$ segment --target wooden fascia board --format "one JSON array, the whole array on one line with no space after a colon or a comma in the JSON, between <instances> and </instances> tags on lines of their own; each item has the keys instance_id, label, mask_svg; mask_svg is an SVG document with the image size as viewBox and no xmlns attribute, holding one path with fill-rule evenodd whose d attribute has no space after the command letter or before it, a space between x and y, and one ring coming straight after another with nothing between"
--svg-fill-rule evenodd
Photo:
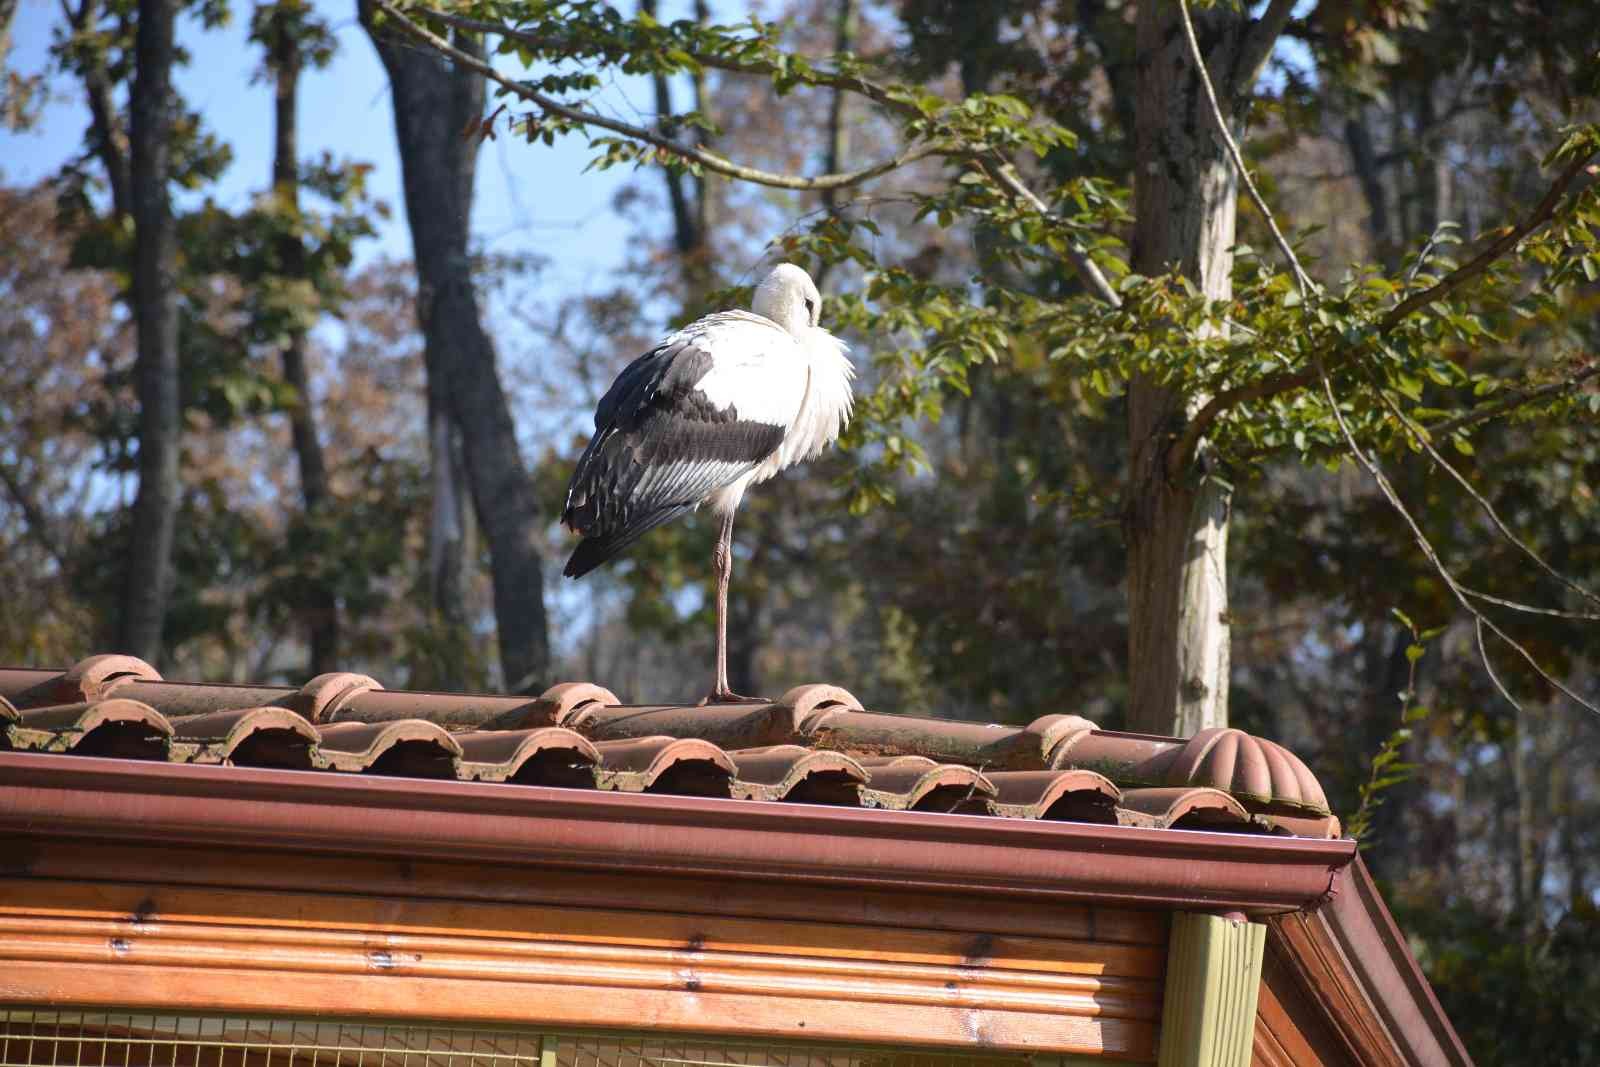
<instances>
[{"instance_id":1,"label":"wooden fascia board","mask_svg":"<svg viewBox=\"0 0 1600 1067\"><path fill-rule=\"evenodd\" d=\"M1320 908L1269 918L1271 935L1289 972L1305 994L1319 1004L1328 1024L1342 1037L1352 1061L1375 1067L1471 1067L1472 1062L1391 916L1360 857L1340 872L1329 900Z\"/></svg>"},{"instance_id":2,"label":"wooden fascia board","mask_svg":"<svg viewBox=\"0 0 1600 1067\"><path fill-rule=\"evenodd\" d=\"M1161 1001L1165 922L1147 924L1144 945L1030 936L975 936L965 931L724 916L473 901L273 892L163 884L0 878L0 1001L78 1008L428 1019L529 1028L651 1030L750 1037L1044 1052L1147 1063L1154 1058L1156 1023ZM715 887L707 885L702 907L715 908Z\"/></svg>"},{"instance_id":3,"label":"wooden fascia board","mask_svg":"<svg viewBox=\"0 0 1600 1067\"><path fill-rule=\"evenodd\" d=\"M1158 1067L1249 1067L1267 927L1239 918L1197 913L1181 913L1173 916L1166 973Z\"/></svg>"}]
</instances>

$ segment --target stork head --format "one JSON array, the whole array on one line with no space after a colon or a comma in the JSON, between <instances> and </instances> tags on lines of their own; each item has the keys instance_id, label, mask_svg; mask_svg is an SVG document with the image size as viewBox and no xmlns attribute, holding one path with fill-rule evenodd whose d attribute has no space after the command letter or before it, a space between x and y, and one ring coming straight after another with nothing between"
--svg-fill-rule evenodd
<instances>
[{"instance_id":1,"label":"stork head","mask_svg":"<svg viewBox=\"0 0 1600 1067\"><path fill-rule=\"evenodd\" d=\"M774 268L757 286L752 305L754 312L779 324L795 336L801 336L818 323L821 301L817 288L805 270L793 264L783 263Z\"/></svg>"}]
</instances>

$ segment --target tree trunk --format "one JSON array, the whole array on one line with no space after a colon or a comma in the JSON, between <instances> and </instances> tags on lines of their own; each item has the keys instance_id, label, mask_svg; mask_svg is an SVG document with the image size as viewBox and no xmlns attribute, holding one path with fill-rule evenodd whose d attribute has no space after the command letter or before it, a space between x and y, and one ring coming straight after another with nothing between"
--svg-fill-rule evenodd
<instances>
[{"instance_id":1,"label":"tree trunk","mask_svg":"<svg viewBox=\"0 0 1600 1067\"><path fill-rule=\"evenodd\" d=\"M275 78L275 134L273 172L274 193L282 208L298 213L297 97L302 61L300 41L302 8L282 3L275 15L269 49L269 62ZM318 433L306 359L307 336L304 330L292 330L282 353L283 376L296 395L289 414L306 522L314 525L326 511L329 492L327 469ZM340 627L336 595L326 582L313 579L308 582L308 601L302 606L308 631L309 652L308 677L338 670ZM307 273L305 250L298 236L284 234L277 250L279 269L284 276L304 279ZM309 573L327 570L310 560L301 563Z\"/></svg>"},{"instance_id":2,"label":"tree trunk","mask_svg":"<svg viewBox=\"0 0 1600 1067\"><path fill-rule=\"evenodd\" d=\"M428 418L431 496L427 574L430 599L437 625L443 627L448 637L441 645L446 650L454 649L469 636L464 587L465 543L465 512L460 475L459 436L434 383L430 381ZM468 683L465 657L447 653L431 658L429 687L450 690L461 689Z\"/></svg>"},{"instance_id":3,"label":"tree trunk","mask_svg":"<svg viewBox=\"0 0 1600 1067\"><path fill-rule=\"evenodd\" d=\"M1187 737L1200 729L1227 724L1229 634L1226 559L1231 487L1206 471L1203 453L1194 469L1168 477L1168 449L1203 397L1186 395L1138 376L1129 385L1130 495L1125 521L1129 566L1129 729ZM1135 216L1131 266L1142 275L1157 275L1176 268L1212 300L1230 298L1238 182L1189 53L1176 3L1151 1L1140 4L1136 32L1140 61L1135 109ZM1194 14L1200 46L1230 124L1236 124L1235 92L1249 90L1255 63L1243 58L1250 19L1224 5Z\"/></svg>"},{"instance_id":4,"label":"tree trunk","mask_svg":"<svg viewBox=\"0 0 1600 1067\"><path fill-rule=\"evenodd\" d=\"M521 459L507 399L499 381L494 346L482 327L467 251L478 139L464 134L469 122L482 118L485 95L483 77L434 56L392 42L371 27L372 8L363 3L361 14L390 77L407 212L418 275L417 315L425 336L425 360L430 383L435 382L462 439L470 494L489 552L501 665L506 687L518 691L542 687L549 662L539 537L543 526L531 481ZM482 54L476 40L458 35L459 47Z\"/></svg>"},{"instance_id":5,"label":"tree trunk","mask_svg":"<svg viewBox=\"0 0 1600 1067\"><path fill-rule=\"evenodd\" d=\"M179 461L180 442L176 229L168 193L174 100L170 77L174 54L175 7L171 0L139 0L136 39L136 73L130 96L132 116L130 186L136 245L133 291L137 338L136 390L139 402L139 478L118 621L117 650L151 662L161 659L163 622L173 581L172 551L180 492Z\"/></svg>"}]
</instances>

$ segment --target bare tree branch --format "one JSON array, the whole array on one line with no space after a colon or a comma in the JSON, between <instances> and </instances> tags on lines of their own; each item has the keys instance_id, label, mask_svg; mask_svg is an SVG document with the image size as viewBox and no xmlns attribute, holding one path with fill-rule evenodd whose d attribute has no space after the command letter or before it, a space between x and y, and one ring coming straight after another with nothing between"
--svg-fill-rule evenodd
<instances>
[{"instance_id":1,"label":"bare tree branch","mask_svg":"<svg viewBox=\"0 0 1600 1067\"><path fill-rule=\"evenodd\" d=\"M825 167L832 172L841 169L848 150L849 128L845 122L847 100L846 91L836 86L832 92L829 109L827 153ZM841 55L851 50L855 27L855 0L839 0L835 23L835 55ZM831 212L836 208L837 194L836 190L825 190L822 194L823 203Z\"/></svg>"},{"instance_id":2,"label":"bare tree branch","mask_svg":"<svg viewBox=\"0 0 1600 1067\"><path fill-rule=\"evenodd\" d=\"M407 18L385 0L375 0L374 8L385 13L400 30L425 46L480 74L550 114L578 124L605 129L641 142L727 177L771 187L807 191L843 188L861 183L934 155L955 156L966 154L949 146L930 143L919 144L869 167L852 171L807 177L768 171L739 164L695 146L681 145L655 131L562 104L519 81L505 77L490 64L459 49L432 32Z\"/></svg>"}]
</instances>

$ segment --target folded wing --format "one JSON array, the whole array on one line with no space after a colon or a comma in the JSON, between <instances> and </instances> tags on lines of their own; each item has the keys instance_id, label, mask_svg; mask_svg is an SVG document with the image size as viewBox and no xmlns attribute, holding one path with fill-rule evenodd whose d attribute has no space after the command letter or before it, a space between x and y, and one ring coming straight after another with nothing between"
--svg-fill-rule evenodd
<instances>
[{"instance_id":1,"label":"folded wing","mask_svg":"<svg viewBox=\"0 0 1600 1067\"><path fill-rule=\"evenodd\" d=\"M561 520L584 537L563 572L577 578L617 555L646 532L698 506L713 493L746 475L781 446L804 399L806 368L794 338L771 321L748 313L730 312L704 318L672 336L625 368L600 402L595 415L596 433L577 464Z\"/></svg>"}]
</instances>

